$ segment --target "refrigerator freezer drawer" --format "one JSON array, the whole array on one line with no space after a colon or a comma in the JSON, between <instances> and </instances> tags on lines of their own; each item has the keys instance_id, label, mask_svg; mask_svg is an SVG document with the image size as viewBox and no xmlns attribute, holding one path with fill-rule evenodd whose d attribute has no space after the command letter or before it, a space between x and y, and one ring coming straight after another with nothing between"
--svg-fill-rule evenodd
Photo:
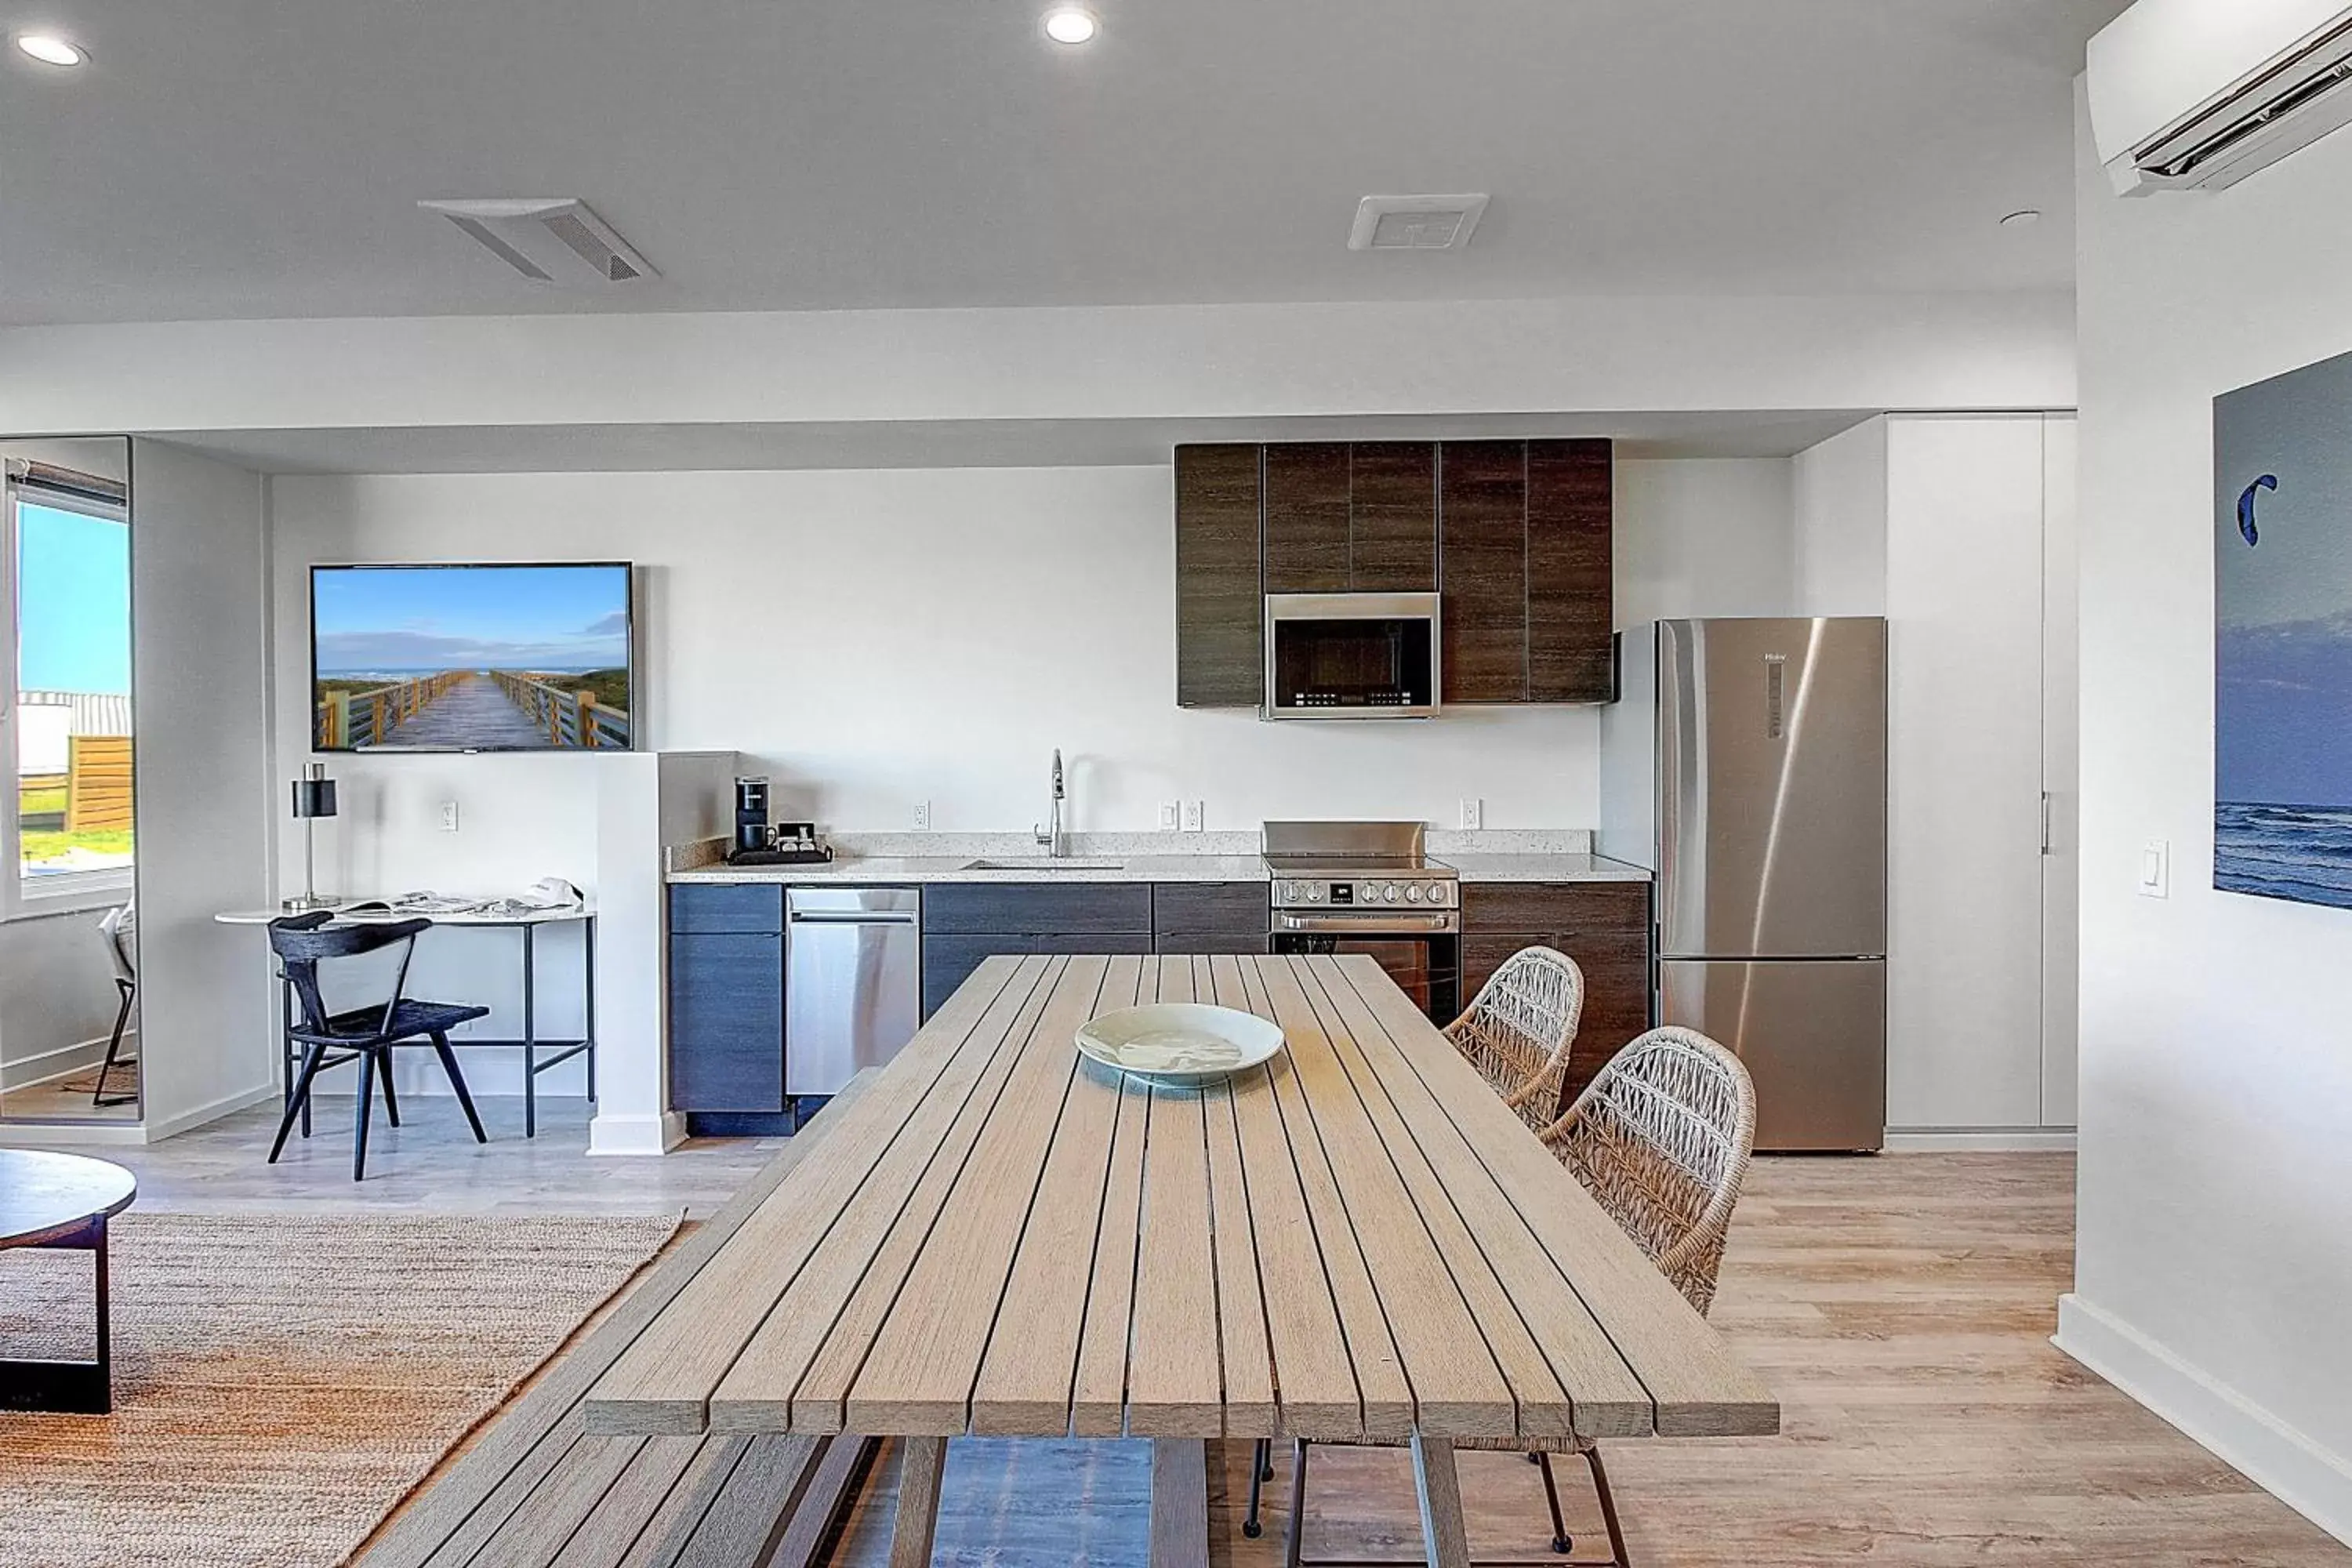
<instances>
[{"instance_id":1,"label":"refrigerator freezer drawer","mask_svg":"<svg viewBox=\"0 0 2352 1568\"><path fill-rule=\"evenodd\" d=\"M1874 1151L1883 1146L1885 1122L1885 969L1883 960L1666 961L1660 963L1660 1022L1698 1029L1741 1057L1755 1083L1759 1104L1756 1148L1759 1151Z\"/></svg>"}]
</instances>

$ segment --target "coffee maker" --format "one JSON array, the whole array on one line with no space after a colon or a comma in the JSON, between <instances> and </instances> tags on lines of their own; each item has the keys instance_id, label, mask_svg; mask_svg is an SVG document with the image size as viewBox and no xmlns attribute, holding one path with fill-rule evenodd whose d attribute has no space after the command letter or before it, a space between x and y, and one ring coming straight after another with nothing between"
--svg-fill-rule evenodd
<instances>
[{"instance_id":1,"label":"coffee maker","mask_svg":"<svg viewBox=\"0 0 2352 1568\"><path fill-rule=\"evenodd\" d=\"M770 780L765 776L741 776L735 779L734 834L726 860L732 866L765 866L820 864L833 860L833 850L817 840L813 821L770 825Z\"/></svg>"}]
</instances>

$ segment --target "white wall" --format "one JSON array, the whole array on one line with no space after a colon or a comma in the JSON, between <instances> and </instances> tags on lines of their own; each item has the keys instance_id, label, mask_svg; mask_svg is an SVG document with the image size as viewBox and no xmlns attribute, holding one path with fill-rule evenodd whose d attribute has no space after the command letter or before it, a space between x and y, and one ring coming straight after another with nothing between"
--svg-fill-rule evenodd
<instances>
[{"instance_id":1,"label":"white wall","mask_svg":"<svg viewBox=\"0 0 2352 1568\"><path fill-rule=\"evenodd\" d=\"M1783 615L1792 609L1792 462L1780 459L1622 460L1614 467L1614 496L1618 521L1614 569L1615 623L1620 626L1664 617Z\"/></svg>"},{"instance_id":2,"label":"white wall","mask_svg":"<svg viewBox=\"0 0 2352 1568\"><path fill-rule=\"evenodd\" d=\"M2074 383L2071 301L2062 294L1647 299L1096 308L192 322L0 330L0 428L177 430L374 426L1160 418L1263 419L1290 415L2010 407L2071 405Z\"/></svg>"},{"instance_id":3,"label":"white wall","mask_svg":"<svg viewBox=\"0 0 2352 1568\"><path fill-rule=\"evenodd\" d=\"M276 1063L269 992L258 931L215 924L215 910L262 906L271 898L269 821L282 802L269 766L268 665L268 611L261 478L154 441L133 442L133 618L138 763L136 784L144 1125L152 1140L269 1095Z\"/></svg>"},{"instance_id":4,"label":"white wall","mask_svg":"<svg viewBox=\"0 0 2352 1568\"><path fill-rule=\"evenodd\" d=\"M1814 616L1884 616L1886 611L1886 503L1888 479L1886 420L1881 416L1797 454L1792 463L1793 589L1797 613Z\"/></svg>"},{"instance_id":5,"label":"white wall","mask_svg":"<svg viewBox=\"0 0 2352 1568\"><path fill-rule=\"evenodd\" d=\"M2076 1292L2062 1306L2060 1342L2347 1541L2352 1541L2352 1152L2351 914L2211 890L2214 676L2212 400L2220 393L2352 349L2352 136L2341 132L2220 195L2116 199L2105 192L2084 129L2079 137L2083 402L2081 423L2082 830L2081 1147ZM2156 900L2136 893L2143 843L2171 844L2171 897Z\"/></svg>"}]
</instances>

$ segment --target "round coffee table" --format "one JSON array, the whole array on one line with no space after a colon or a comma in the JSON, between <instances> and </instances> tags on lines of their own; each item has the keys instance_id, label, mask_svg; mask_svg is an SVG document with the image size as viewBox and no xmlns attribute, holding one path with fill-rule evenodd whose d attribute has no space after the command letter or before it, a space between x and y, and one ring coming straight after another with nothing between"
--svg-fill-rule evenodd
<instances>
[{"instance_id":1,"label":"round coffee table","mask_svg":"<svg viewBox=\"0 0 2352 1568\"><path fill-rule=\"evenodd\" d=\"M0 1250L37 1247L89 1251L94 1255L97 1359L90 1362L0 1359L0 1409L108 1415L111 1409L106 1230L108 1219L131 1205L137 1191L131 1173L105 1161L61 1153L0 1149Z\"/></svg>"}]
</instances>

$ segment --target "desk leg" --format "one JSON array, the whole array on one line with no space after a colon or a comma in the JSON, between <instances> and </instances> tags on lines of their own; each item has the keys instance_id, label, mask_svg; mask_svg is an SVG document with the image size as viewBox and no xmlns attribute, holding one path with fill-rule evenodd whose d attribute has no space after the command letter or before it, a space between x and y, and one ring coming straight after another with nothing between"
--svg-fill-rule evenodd
<instances>
[{"instance_id":1,"label":"desk leg","mask_svg":"<svg viewBox=\"0 0 2352 1568\"><path fill-rule=\"evenodd\" d=\"M939 1500L948 1439L935 1436L901 1438L902 1466L888 1568L929 1568L931 1560Z\"/></svg>"},{"instance_id":2,"label":"desk leg","mask_svg":"<svg viewBox=\"0 0 2352 1568\"><path fill-rule=\"evenodd\" d=\"M596 922L593 914L583 921L583 1035L586 1041L586 1098L592 1104L597 1100L596 1067L595 984L594 978Z\"/></svg>"},{"instance_id":3,"label":"desk leg","mask_svg":"<svg viewBox=\"0 0 2352 1568\"><path fill-rule=\"evenodd\" d=\"M96 1358L93 1362L0 1359L0 1410L96 1415L110 1415L110 1331L106 1218L97 1215L72 1233L42 1245L62 1250L88 1250L94 1257Z\"/></svg>"},{"instance_id":4,"label":"desk leg","mask_svg":"<svg viewBox=\"0 0 2352 1568\"><path fill-rule=\"evenodd\" d=\"M1196 1568L1209 1560L1208 1531L1206 1446L1202 1439L1153 1439L1148 1568Z\"/></svg>"},{"instance_id":5,"label":"desk leg","mask_svg":"<svg viewBox=\"0 0 2352 1568\"><path fill-rule=\"evenodd\" d=\"M523 1055L525 1068L526 1138L535 1138L535 1093L536 1080L535 1048L535 924L526 921L522 926L522 963Z\"/></svg>"},{"instance_id":6,"label":"desk leg","mask_svg":"<svg viewBox=\"0 0 2352 1568\"><path fill-rule=\"evenodd\" d=\"M1433 1568L1468 1568L1470 1561L1454 1448L1449 1441L1415 1435L1412 1442L1417 1497L1423 1531L1427 1563Z\"/></svg>"}]
</instances>

